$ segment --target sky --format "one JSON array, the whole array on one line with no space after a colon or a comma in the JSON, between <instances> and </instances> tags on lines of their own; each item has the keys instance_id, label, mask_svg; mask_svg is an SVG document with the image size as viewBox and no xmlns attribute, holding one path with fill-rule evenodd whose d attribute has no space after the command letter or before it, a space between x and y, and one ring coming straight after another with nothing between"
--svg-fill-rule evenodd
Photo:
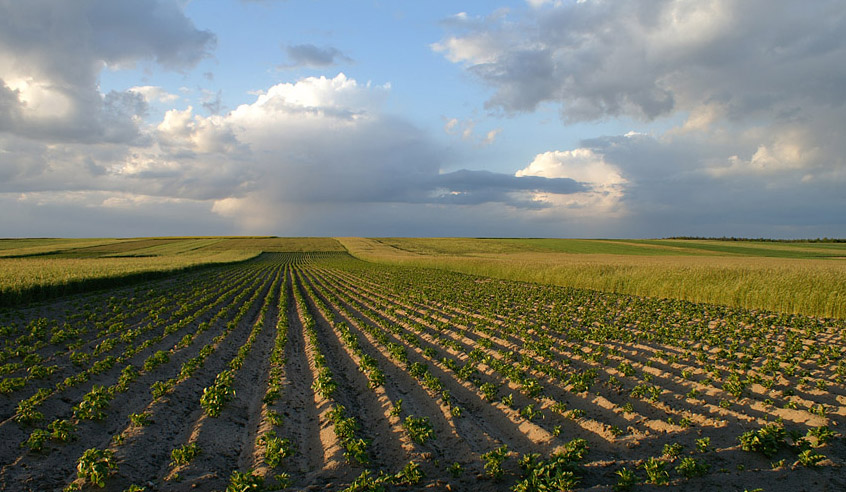
<instances>
[{"instance_id":1,"label":"sky","mask_svg":"<svg viewBox=\"0 0 846 492\"><path fill-rule=\"evenodd\" d=\"M728 236L785 238L846 237L846 9L842 0L630 0L421 1L403 0L0 0L0 237L124 237L178 235L584 237Z\"/></svg>"}]
</instances>

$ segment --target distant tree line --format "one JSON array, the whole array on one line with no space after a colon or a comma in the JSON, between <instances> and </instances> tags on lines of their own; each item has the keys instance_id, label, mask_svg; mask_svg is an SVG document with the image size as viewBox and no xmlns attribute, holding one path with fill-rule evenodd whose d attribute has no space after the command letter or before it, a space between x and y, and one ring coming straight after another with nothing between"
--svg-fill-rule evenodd
<instances>
[{"instance_id":1,"label":"distant tree line","mask_svg":"<svg viewBox=\"0 0 846 492\"><path fill-rule=\"evenodd\" d=\"M730 241L744 241L767 242L790 243L846 243L846 239L842 238L831 238L825 237L821 238L799 239L784 239L762 238L723 237L709 237L687 236L675 236L665 238L663 239L684 240L707 240Z\"/></svg>"}]
</instances>

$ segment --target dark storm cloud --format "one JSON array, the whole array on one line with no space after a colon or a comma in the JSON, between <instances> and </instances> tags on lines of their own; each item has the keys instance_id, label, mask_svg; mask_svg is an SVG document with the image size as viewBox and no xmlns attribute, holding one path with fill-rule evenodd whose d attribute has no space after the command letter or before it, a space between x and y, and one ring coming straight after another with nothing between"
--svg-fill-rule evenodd
<instances>
[{"instance_id":1,"label":"dark storm cloud","mask_svg":"<svg viewBox=\"0 0 846 492\"><path fill-rule=\"evenodd\" d=\"M426 202L471 205L495 202L507 204L519 208L545 208L549 204L527 198L526 193L540 193L569 194L588 191L586 186L568 178L549 178L534 176L517 177L510 174L496 173L484 171L460 170L454 172L441 174L432 180L433 189L428 192Z\"/></svg>"}]
</instances>

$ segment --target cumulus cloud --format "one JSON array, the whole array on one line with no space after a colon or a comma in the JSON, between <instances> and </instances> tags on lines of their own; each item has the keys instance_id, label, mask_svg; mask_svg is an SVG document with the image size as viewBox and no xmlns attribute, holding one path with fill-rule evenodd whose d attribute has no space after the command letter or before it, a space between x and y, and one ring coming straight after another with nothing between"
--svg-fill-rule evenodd
<instances>
[{"instance_id":1,"label":"cumulus cloud","mask_svg":"<svg viewBox=\"0 0 846 492\"><path fill-rule=\"evenodd\" d=\"M695 2L684 0L642 1L628 2L560 2L513 16L490 17L479 23L465 23L432 47L496 90L488 105L511 112L534 110L541 102L557 102L566 121L594 120L606 117L627 116L651 119L680 110L694 110L704 104L721 103L731 118L778 114L804 101L843 104L846 93L844 20L836 1L825 1L799 7L788 1L775 2L760 0L739 3L726 0ZM531 6L538 7L551 2L532 1Z\"/></svg>"},{"instance_id":2,"label":"cumulus cloud","mask_svg":"<svg viewBox=\"0 0 846 492\"><path fill-rule=\"evenodd\" d=\"M444 157L438 146L423 132L406 121L384 113L381 108L388 87L363 85L341 73L334 78L318 77L305 78L294 84L278 84L259 96L254 103L237 107L224 121L233 128L239 141L249 145L252 157L265 176L274 176L274 187L262 191L265 197L270 196L277 202L379 202L434 203L461 196L466 203L497 201L518 204L507 193L546 188L551 193L569 193L580 187L569 180L521 179L502 174L464 171L457 173L439 174Z\"/></svg>"},{"instance_id":3,"label":"cumulus cloud","mask_svg":"<svg viewBox=\"0 0 846 492\"><path fill-rule=\"evenodd\" d=\"M170 70L180 70L192 67L208 53L215 43L214 34L196 29L176 2L168 0L142 0L131 2L115 2L107 0L88 0L77 2L65 2L57 0L38 0L23 2L4 0L0 2L0 129L34 139L85 142L129 142L139 138L138 119L146 110L146 89L101 95L98 85L99 74L105 68L129 67L142 60L151 60Z\"/></svg>"},{"instance_id":4,"label":"cumulus cloud","mask_svg":"<svg viewBox=\"0 0 846 492\"><path fill-rule=\"evenodd\" d=\"M34 161L3 169L9 180L0 185L0 194L24 193L29 198L15 202L17 208L28 206L41 210L52 210L50 195L76 200L70 210L110 209L106 216L135 205L154 214L162 207L171 206L176 215L197 213L198 204L206 203L204 224L228 223L227 232L263 232L285 230L316 233L303 218L323 212L321 227L326 227L328 215L342 213L348 217L352 210L365 210L382 218L384 224L402 222L386 212L397 207L420 217L444 217L444 207L478 209L465 214L478 217L501 209L532 211L552 207L548 197L585 193L590 186L564 176L516 176L512 174L464 170L441 173L447 154L429 135L406 120L383 110L391 87L385 85L362 84L341 73L334 77L307 77L294 82L277 84L254 95L254 100L223 115L198 115L192 107L167 110L156 126L143 128L148 145L137 145L68 143L62 146L14 147L22 141L10 135L0 139L0 147L11 149L0 157L18 162L12 152L28 155ZM127 92L142 98L145 91ZM324 228L322 234L341 233Z\"/></svg>"},{"instance_id":5,"label":"cumulus cloud","mask_svg":"<svg viewBox=\"0 0 846 492\"><path fill-rule=\"evenodd\" d=\"M558 179L566 177L585 184L579 192L572 195L554 197L542 192L537 192L535 198L539 200L549 201L558 206L579 211L577 215L600 217L607 219L623 216L626 212L621 203L627 181L622 175L619 168L605 161L603 156L588 148L580 148L568 151L552 151L538 154L528 166L516 172L516 177L527 177L531 176Z\"/></svg>"},{"instance_id":6,"label":"cumulus cloud","mask_svg":"<svg viewBox=\"0 0 846 492\"><path fill-rule=\"evenodd\" d=\"M302 67L317 68L323 68L335 65L344 62L348 63L354 61L336 48L330 46L324 47L319 47L312 44L286 45L285 50L290 63L280 67L283 68L298 68Z\"/></svg>"},{"instance_id":7,"label":"cumulus cloud","mask_svg":"<svg viewBox=\"0 0 846 492\"><path fill-rule=\"evenodd\" d=\"M844 206L844 195L836 190L846 185L846 145L837 130L846 126L846 18L838 1L824 1L800 7L790 2L754 0L749 2L668 0L624 2L568 2L527 0L527 8L483 17L455 16L443 22L448 33L431 47L494 90L485 107L505 114L535 111L540 105L557 106L564 124L614 119L680 121L678 125L654 136L634 133L585 139L577 149L544 152L517 175L556 176L558 171L589 186L591 191L550 199L554 213L567 206L605 212L605 218L626 217L605 223L611 235L814 235L834 235L831 231L843 231L846 219L830 212Z\"/></svg>"}]
</instances>

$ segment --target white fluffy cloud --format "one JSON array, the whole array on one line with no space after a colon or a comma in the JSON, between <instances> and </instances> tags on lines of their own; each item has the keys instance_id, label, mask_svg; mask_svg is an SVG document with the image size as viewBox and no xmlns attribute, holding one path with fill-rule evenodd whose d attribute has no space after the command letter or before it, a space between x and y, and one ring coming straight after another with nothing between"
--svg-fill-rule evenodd
<instances>
[{"instance_id":1,"label":"white fluffy cloud","mask_svg":"<svg viewBox=\"0 0 846 492\"><path fill-rule=\"evenodd\" d=\"M537 195L536 199L551 201L556 205L570 210L570 215L608 219L626 215L621 203L627 181L621 174L620 169L606 162L601 155L588 148L580 148L568 151L552 151L538 154L527 167L516 172L516 176L539 176L549 178L570 178L585 184L589 188L584 191L570 195L560 195L556 196L542 193ZM561 213L557 207L551 213Z\"/></svg>"},{"instance_id":2,"label":"white fluffy cloud","mask_svg":"<svg viewBox=\"0 0 846 492\"><path fill-rule=\"evenodd\" d=\"M214 34L196 29L173 0L141 0L130 2L116 2L109 0L85 0L70 2L59 0L34 0L25 2L2 0L0 4L0 130L33 139L72 142L137 142L141 137L138 124L146 109L146 98L153 93L151 88L101 94L98 85L99 74L104 68L130 66L141 60L151 60L168 69L178 70L192 67L206 55L215 42Z\"/></svg>"}]
</instances>

